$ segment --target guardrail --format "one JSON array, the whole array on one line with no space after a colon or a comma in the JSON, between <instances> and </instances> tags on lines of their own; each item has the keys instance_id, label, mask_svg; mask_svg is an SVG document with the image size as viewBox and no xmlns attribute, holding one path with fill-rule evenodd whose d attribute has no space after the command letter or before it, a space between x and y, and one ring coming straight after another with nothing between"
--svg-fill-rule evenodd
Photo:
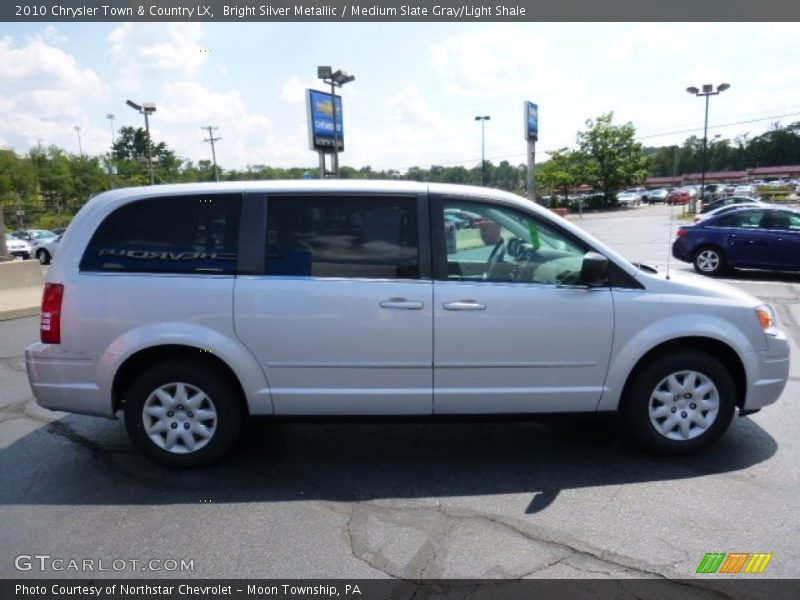
<instances>
[{"instance_id":1,"label":"guardrail","mask_svg":"<svg viewBox=\"0 0 800 600\"><path fill-rule=\"evenodd\" d=\"M44 280L41 267L36 260L15 260L13 261L0 263L0 320L3 320L38 315L39 313Z\"/></svg>"}]
</instances>

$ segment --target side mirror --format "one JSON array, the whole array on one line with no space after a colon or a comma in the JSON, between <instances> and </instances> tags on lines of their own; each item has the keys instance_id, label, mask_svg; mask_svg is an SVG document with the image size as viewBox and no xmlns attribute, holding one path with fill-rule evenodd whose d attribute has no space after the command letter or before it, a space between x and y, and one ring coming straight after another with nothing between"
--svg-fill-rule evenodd
<instances>
[{"instance_id":1,"label":"side mirror","mask_svg":"<svg viewBox=\"0 0 800 600\"><path fill-rule=\"evenodd\" d=\"M507 243L507 254L513 258L517 258L523 249L523 241L518 238L511 238Z\"/></svg>"},{"instance_id":2,"label":"side mirror","mask_svg":"<svg viewBox=\"0 0 800 600\"><path fill-rule=\"evenodd\" d=\"M598 253L590 251L584 255L580 275L579 283L591 287L598 287L607 284L608 280L608 259L604 256Z\"/></svg>"}]
</instances>

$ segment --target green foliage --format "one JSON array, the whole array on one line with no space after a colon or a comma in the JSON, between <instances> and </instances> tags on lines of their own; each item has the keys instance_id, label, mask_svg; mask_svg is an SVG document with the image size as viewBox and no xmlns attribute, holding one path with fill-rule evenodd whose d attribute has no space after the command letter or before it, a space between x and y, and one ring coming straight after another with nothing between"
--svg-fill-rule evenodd
<instances>
[{"instance_id":1,"label":"green foliage","mask_svg":"<svg viewBox=\"0 0 800 600\"><path fill-rule=\"evenodd\" d=\"M117 139L112 149L110 160L118 170L118 177L120 185L145 185L150 182L149 163L147 148L147 134L144 128L122 127L117 131ZM168 183L181 180L180 173L181 161L173 151L169 149L165 143L151 140L151 152L155 183Z\"/></svg>"},{"instance_id":2,"label":"green foliage","mask_svg":"<svg viewBox=\"0 0 800 600\"><path fill-rule=\"evenodd\" d=\"M38 216L31 226L33 228L49 230L57 228L66 228L72 219L73 215L67 214L63 214L59 215L55 214L43 214Z\"/></svg>"},{"instance_id":3,"label":"green foliage","mask_svg":"<svg viewBox=\"0 0 800 600\"><path fill-rule=\"evenodd\" d=\"M757 167L800 164L800 122L795 122L785 127L775 123L770 130L754 138L744 135L734 140L712 138L708 140L706 156L707 172L730 171L739 171ZM675 174L698 173L702 170L702 138L692 136L686 140L682 146L673 146L644 149L652 157L649 172L651 176L671 176Z\"/></svg>"},{"instance_id":4,"label":"green foliage","mask_svg":"<svg viewBox=\"0 0 800 600\"><path fill-rule=\"evenodd\" d=\"M557 191L569 202L569 190L579 185L585 180L586 157L582 152L562 148L550 153L550 159L537 170L537 177L540 187L553 191Z\"/></svg>"},{"instance_id":5,"label":"green foliage","mask_svg":"<svg viewBox=\"0 0 800 600\"><path fill-rule=\"evenodd\" d=\"M578 132L578 145L584 158L583 177L585 182L602 191L607 201L617 189L645 180L648 170L648 159L643 153L641 143L635 141L635 127L629 122L619 126L613 125L613 113L607 113L594 120L587 120L588 131Z\"/></svg>"}]
</instances>

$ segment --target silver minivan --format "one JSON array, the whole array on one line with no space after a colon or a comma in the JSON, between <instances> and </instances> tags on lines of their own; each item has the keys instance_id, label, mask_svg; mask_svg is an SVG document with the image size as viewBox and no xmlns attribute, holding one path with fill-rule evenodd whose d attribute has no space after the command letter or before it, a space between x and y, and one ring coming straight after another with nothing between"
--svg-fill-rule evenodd
<instances>
[{"instance_id":1,"label":"silver minivan","mask_svg":"<svg viewBox=\"0 0 800 600\"><path fill-rule=\"evenodd\" d=\"M482 188L409 182L347 181L274 181L157 186L112 190L90 200L72 222L47 277L41 311L41 341L26 349L27 370L37 403L49 409L113 418L122 411L131 441L154 462L177 467L198 466L218 458L234 445L246 417L485 415L619 411L634 438L647 449L672 455L705 449L727 429L736 410L744 416L778 400L788 378L789 348L770 308L752 297L720 283L674 274L670 277L631 263L569 222L515 195Z\"/></svg>"}]
</instances>

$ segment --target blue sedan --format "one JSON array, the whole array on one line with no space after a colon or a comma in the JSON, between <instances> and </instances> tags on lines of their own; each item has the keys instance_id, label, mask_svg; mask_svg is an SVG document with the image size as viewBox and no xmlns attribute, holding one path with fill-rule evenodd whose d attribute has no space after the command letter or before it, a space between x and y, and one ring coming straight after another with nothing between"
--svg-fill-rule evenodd
<instances>
[{"instance_id":1,"label":"blue sedan","mask_svg":"<svg viewBox=\"0 0 800 600\"><path fill-rule=\"evenodd\" d=\"M768 207L740 209L713 217L693 225L680 227L672 247L672 254L676 259L693 264L698 273L711 276L719 275L729 268L745 268L788 271L800 271L800 213L789 209Z\"/></svg>"}]
</instances>

